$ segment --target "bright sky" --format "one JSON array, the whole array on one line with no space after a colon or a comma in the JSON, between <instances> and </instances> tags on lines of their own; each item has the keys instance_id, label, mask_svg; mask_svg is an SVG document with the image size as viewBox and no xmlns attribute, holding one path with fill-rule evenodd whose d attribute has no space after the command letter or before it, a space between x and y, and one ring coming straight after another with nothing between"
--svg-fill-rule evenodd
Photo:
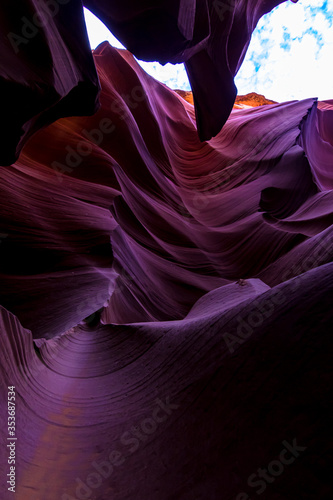
<instances>
[{"instance_id":1,"label":"bright sky","mask_svg":"<svg viewBox=\"0 0 333 500\"><path fill-rule=\"evenodd\" d=\"M254 33L245 59L236 79L239 94L244 94L252 92L263 94L268 98L281 102L296 99L301 99L318 96L320 100L333 99L333 0L300 0L297 4L288 1L280 5L260 20ZM150 74L170 87L189 90L190 87L183 64L173 65L169 64L162 66L157 63L150 63L139 61L143 68ZM92 49L104 40L108 40L113 46L122 47L120 43L97 18L85 9L86 21Z\"/></svg>"}]
</instances>

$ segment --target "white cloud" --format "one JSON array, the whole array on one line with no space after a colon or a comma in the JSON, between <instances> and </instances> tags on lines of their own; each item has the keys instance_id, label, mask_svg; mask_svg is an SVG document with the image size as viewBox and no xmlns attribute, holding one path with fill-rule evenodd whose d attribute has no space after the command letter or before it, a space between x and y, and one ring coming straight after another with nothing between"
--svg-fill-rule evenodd
<instances>
[{"instance_id":1,"label":"white cloud","mask_svg":"<svg viewBox=\"0 0 333 500\"><path fill-rule=\"evenodd\" d=\"M120 48L124 48L124 46L117 40L103 23L87 9L84 9L85 19L91 48L94 49L102 42L107 40L112 46Z\"/></svg>"},{"instance_id":2,"label":"white cloud","mask_svg":"<svg viewBox=\"0 0 333 500\"><path fill-rule=\"evenodd\" d=\"M254 91L263 94L267 97L279 101L284 101L317 96L321 99L333 99L333 69L332 65L333 43L333 0L319 0L315 3L311 0L301 0L296 4L286 1L260 20L254 33L244 62L236 78L239 95ZM157 79L173 88L190 89L184 65L173 65L169 64L162 66L157 63L148 63L139 61L146 71ZM85 10L88 32L92 48L96 47L101 41L108 40L113 46L122 47L120 43L97 18Z\"/></svg>"},{"instance_id":3,"label":"white cloud","mask_svg":"<svg viewBox=\"0 0 333 500\"><path fill-rule=\"evenodd\" d=\"M170 88L176 88L186 90L190 90L190 86L186 72L183 64L178 64L174 65L170 64L167 64L163 66L157 63L150 63L142 61L138 61L145 71L156 79L162 82L167 84Z\"/></svg>"},{"instance_id":4,"label":"white cloud","mask_svg":"<svg viewBox=\"0 0 333 500\"><path fill-rule=\"evenodd\" d=\"M248 60L254 61L259 67L257 74L250 79L246 70L242 66L236 78L236 83L240 93L254 91L264 94L268 97L280 101L318 96L321 99L333 98L333 71L331 62L333 51L333 31L332 27L333 9L333 0L319 2L315 4L309 0L301 0L296 4L287 2L279 6L259 21L257 28L253 35L251 43L244 63ZM263 58L267 50L269 57Z\"/></svg>"}]
</instances>

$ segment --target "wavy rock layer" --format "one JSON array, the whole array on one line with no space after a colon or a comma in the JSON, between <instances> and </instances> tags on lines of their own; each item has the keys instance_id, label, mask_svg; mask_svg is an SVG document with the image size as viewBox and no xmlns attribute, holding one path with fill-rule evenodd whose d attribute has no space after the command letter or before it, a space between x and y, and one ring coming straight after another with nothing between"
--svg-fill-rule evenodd
<instances>
[{"instance_id":1,"label":"wavy rock layer","mask_svg":"<svg viewBox=\"0 0 333 500\"><path fill-rule=\"evenodd\" d=\"M247 107L255 107L270 104L276 104L278 102L267 99L263 95L254 92L244 95L238 95L235 100L235 105L234 103L233 109L243 109ZM179 89L175 89L175 92L185 99L188 102L194 106L194 100L192 91L186 91Z\"/></svg>"},{"instance_id":2,"label":"wavy rock layer","mask_svg":"<svg viewBox=\"0 0 333 500\"><path fill-rule=\"evenodd\" d=\"M145 323L120 326L78 327L57 339L41 343L33 350L31 335L4 309L1 316L1 350L6 355L3 367L6 382L15 385L17 393L18 483L16 496L19 500L96 499L219 499L251 498L256 491L265 490L264 499L330 498L329 470L330 426L329 410L331 370L331 326L332 264L328 264L270 290L261 289L251 281L246 286L233 285L229 307L221 307L220 289L211 295L209 315L193 314L186 320L163 323ZM274 475L269 475L270 485L258 477L258 468L267 468L272 462ZM286 464L279 469L279 455L287 447Z\"/></svg>"},{"instance_id":3,"label":"wavy rock layer","mask_svg":"<svg viewBox=\"0 0 333 500\"><path fill-rule=\"evenodd\" d=\"M233 111L222 132L209 142L199 142L193 106L145 73L127 51L115 50L105 42L93 53L102 88L100 110L92 117L62 119L34 135L15 164L1 171L1 284L1 398L6 398L6 385L15 385L17 397L17 500L119 499L248 500L259 493L267 500L330 498L328 455L331 326L333 216L332 212L333 102L317 103L315 98ZM270 470L269 481L258 478L258 468Z\"/></svg>"},{"instance_id":4,"label":"wavy rock layer","mask_svg":"<svg viewBox=\"0 0 333 500\"><path fill-rule=\"evenodd\" d=\"M8 235L2 242L1 276L4 287L0 296L1 303L20 318L36 337L59 335L103 306L112 294L104 313L112 323L182 319L201 295L230 282L264 275L269 286L280 263L287 273L301 249L304 260L313 237L324 241L323 263L330 261L330 229L332 219L330 183L332 179L332 145L324 139L331 134L331 108L318 110L315 100L296 101L233 112L222 133L210 142L201 143L196 136L193 108L176 94L143 72L129 52L114 49L105 43L94 54L102 86L100 111L93 117L60 120L34 137L14 167L1 171L1 197L7 201L0 207L4 230ZM286 279L281 271L279 283Z\"/></svg>"},{"instance_id":5,"label":"wavy rock layer","mask_svg":"<svg viewBox=\"0 0 333 500\"><path fill-rule=\"evenodd\" d=\"M95 13L128 49L140 59L167 62L185 62L194 94L199 135L202 140L209 139L220 131L231 111L236 95L236 89L233 79L244 58L252 33L260 17L285 0L232 0L224 2L213 0L125 0L118 1L98 0L21 0L15 3L9 0L3 0L0 9L0 62L1 130L0 165L9 165L15 161L29 138L37 131L61 117L93 114L98 106L99 84L92 58L83 13L83 5ZM201 79L205 74L204 85Z\"/></svg>"}]
</instances>

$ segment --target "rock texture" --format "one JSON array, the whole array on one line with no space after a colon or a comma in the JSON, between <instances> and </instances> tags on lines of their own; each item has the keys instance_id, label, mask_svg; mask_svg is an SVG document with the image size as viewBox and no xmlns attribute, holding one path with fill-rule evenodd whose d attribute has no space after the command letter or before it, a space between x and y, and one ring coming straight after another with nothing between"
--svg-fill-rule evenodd
<instances>
[{"instance_id":1,"label":"rock texture","mask_svg":"<svg viewBox=\"0 0 333 500\"><path fill-rule=\"evenodd\" d=\"M278 102L267 99L263 95L254 92L244 95L240 95L236 97L234 106L232 107L235 109L244 109L247 107L253 107L262 106L268 104L276 104ZM188 102L193 105L194 104L193 93L190 91L185 91L180 89L176 89L175 92Z\"/></svg>"},{"instance_id":2,"label":"rock texture","mask_svg":"<svg viewBox=\"0 0 333 500\"><path fill-rule=\"evenodd\" d=\"M179 95L189 103L193 105L194 105L193 94L191 91L186 91L179 89L175 89L175 92Z\"/></svg>"},{"instance_id":3,"label":"rock texture","mask_svg":"<svg viewBox=\"0 0 333 500\"><path fill-rule=\"evenodd\" d=\"M144 60L156 60L160 62L185 62L195 99L198 133L201 140L209 139L220 131L231 111L236 95L236 89L233 79L245 55L252 32L260 17L284 0L229 0L222 2L215 0L126 0L111 2L104 0L61 0L22 0L18 3L4 0L0 8L0 61L1 131L0 165L10 165L17 159L24 145L32 134L61 117L93 114L98 107L99 84L90 49L84 20L82 4L96 14L117 37L136 56Z\"/></svg>"},{"instance_id":4,"label":"rock texture","mask_svg":"<svg viewBox=\"0 0 333 500\"><path fill-rule=\"evenodd\" d=\"M260 494L264 500L314 500L331 498L329 459L332 323L333 159L333 100L318 104L314 98L233 111L222 131L209 142L199 142L194 108L180 96L145 73L129 52L115 49L105 42L93 52L101 86L100 109L94 116L65 118L34 134L15 164L0 171L1 222L0 295L1 401L7 400L7 386L16 386L16 499L21 500L170 500L248 500ZM7 449L6 415L1 412L2 449ZM0 484L5 500L13 498L3 473ZM8 468L6 456L0 470Z\"/></svg>"},{"instance_id":5,"label":"rock texture","mask_svg":"<svg viewBox=\"0 0 333 500\"><path fill-rule=\"evenodd\" d=\"M270 104L277 104L277 102L266 98L265 96L254 92L244 95L240 95L236 97L235 101L235 105L237 106L243 105L252 107L256 107L265 105Z\"/></svg>"}]
</instances>

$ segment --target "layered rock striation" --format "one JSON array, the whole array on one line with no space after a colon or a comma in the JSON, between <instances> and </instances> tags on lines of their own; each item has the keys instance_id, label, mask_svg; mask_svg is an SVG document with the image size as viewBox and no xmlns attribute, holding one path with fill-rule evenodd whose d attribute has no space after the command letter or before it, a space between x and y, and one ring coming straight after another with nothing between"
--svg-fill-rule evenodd
<instances>
[{"instance_id":1,"label":"layered rock striation","mask_svg":"<svg viewBox=\"0 0 333 500\"><path fill-rule=\"evenodd\" d=\"M223 130L209 142L199 142L193 105L144 72L130 53L102 43L93 55L101 87L99 111L92 117L62 118L33 136L14 165L1 171L1 319L1 398L7 398L7 386L15 386L18 447L16 497L20 500L124 499L182 500L251 498L260 491L266 499L326 498L330 491L327 455L330 423L328 418L332 313L332 210L333 102L318 103L311 99L233 110ZM8 487L2 475L2 492ZM269 471L263 479L261 468Z\"/></svg>"}]
</instances>

